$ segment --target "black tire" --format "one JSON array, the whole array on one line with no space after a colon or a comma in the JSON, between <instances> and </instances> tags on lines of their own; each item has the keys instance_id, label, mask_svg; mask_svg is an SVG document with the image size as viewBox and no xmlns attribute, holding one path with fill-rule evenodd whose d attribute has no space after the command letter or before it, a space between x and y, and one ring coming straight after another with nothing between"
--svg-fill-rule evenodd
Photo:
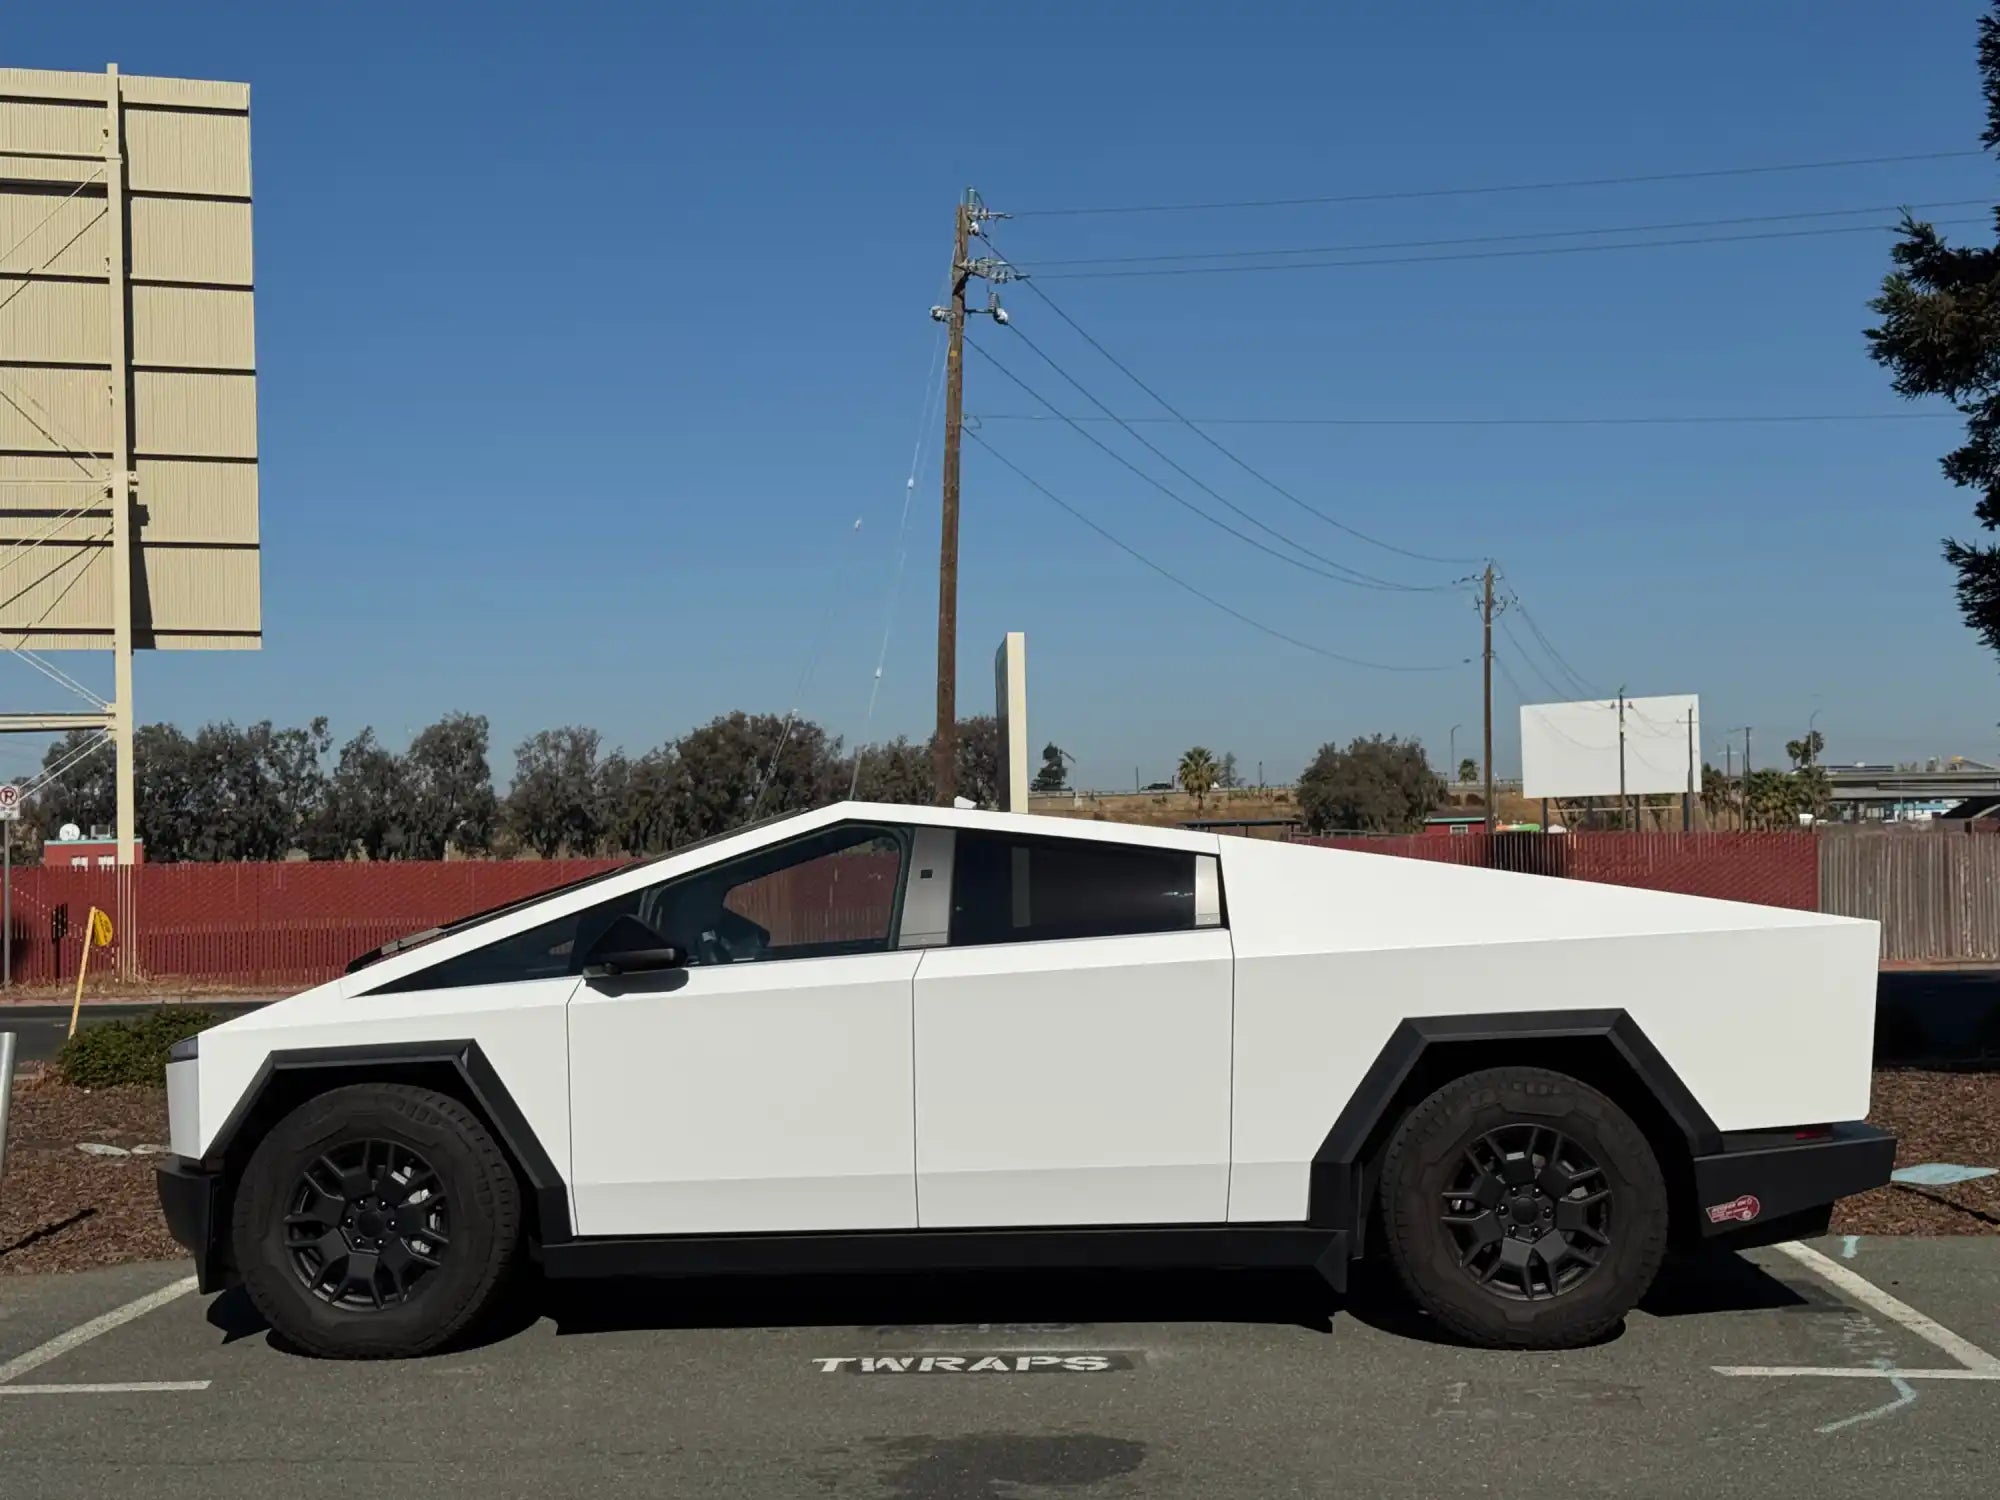
<instances>
[{"instance_id":1,"label":"black tire","mask_svg":"<svg viewBox=\"0 0 2000 1500\"><path fill-rule=\"evenodd\" d=\"M1507 1066L1474 1073L1447 1083L1412 1109L1393 1133L1383 1160L1380 1201L1387 1250L1409 1295L1453 1337L1484 1348L1555 1349L1587 1344L1610 1332L1649 1289L1662 1263L1668 1239L1669 1208L1664 1180L1652 1147L1630 1117L1605 1095L1574 1078L1537 1067Z\"/></svg>"},{"instance_id":2,"label":"black tire","mask_svg":"<svg viewBox=\"0 0 2000 1500\"><path fill-rule=\"evenodd\" d=\"M503 1151L478 1118L462 1102L430 1090L390 1083L365 1083L333 1089L298 1106L261 1140L237 1185L232 1222L233 1251L249 1295L277 1334L298 1348L319 1357L360 1359L410 1357L430 1352L461 1333L494 1307L523 1255L520 1188Z\"/></svg>"}]
</instances>

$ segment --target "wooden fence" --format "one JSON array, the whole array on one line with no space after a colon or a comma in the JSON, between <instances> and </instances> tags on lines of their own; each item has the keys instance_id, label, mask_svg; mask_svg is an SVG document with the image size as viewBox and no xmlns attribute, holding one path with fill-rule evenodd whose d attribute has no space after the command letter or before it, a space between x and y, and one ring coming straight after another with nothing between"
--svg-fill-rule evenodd
<instances>
[{"instance_id":1,"label":"wooden fence","mask_svg":"<svg viewBox=\"0 0 2000 1500\"><path fill-rule=\"evenodd\" d=\"M1940 964L2000 961L2000 837L1972 837L1935 830L1903 833L1827 833L1819 836L1819 909L1830 913L1871 918L1882 924L1882 961L1895 964Z\"/></svg>"}]
</instances>

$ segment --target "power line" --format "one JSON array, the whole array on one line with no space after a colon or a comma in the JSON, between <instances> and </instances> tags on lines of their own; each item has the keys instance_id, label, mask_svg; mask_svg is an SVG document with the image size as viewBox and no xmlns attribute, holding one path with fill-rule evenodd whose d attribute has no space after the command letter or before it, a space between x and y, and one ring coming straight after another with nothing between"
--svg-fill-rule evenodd
<instances>
[{"instance_id":1,"label":"power line","mask_svg":"<svg viewBox=\"0 0 2000 1500\"><path fill-rule=\"evenodd\" d=\"M1700 180L1838 169L1851 167L1964 158L1983 155L1978 149L1947 150L1789 163L1476 186L1397 190L1365 193L1248 200L1141 204L1120 206L1092 205L1020 210L1015 218L1208 211L1397 201L1460 196L1479 196Z\"/></svg>"},{"instance_id":2,"label":"power line","mask_svg":"<svg viewBox=\"0 0 2000 1500\"><path fill-rule=\"evenodd\" d=\"M1568 697L1569 690L1557 685L1527 651L1503 616L1502 621L1503 633L1521 656L1522 660L1559 700Z\"/></svg>"},{"instance_id":3,"label":"power line","mask_svg":"<svg viewBox=\"0 0 2000 1500\"><path fill-rule=\"evenodd\" d=\"M1078 521L1152 571L1206 603L1259 632L1322 657L1371 670L1395 672L1429 672L1454 670L1460 663L1425 665L1388 664L1355 658L1295 637L1246 615L1158 563L1110 532L1012 462L977 432L968 428L964 435L980 445L1004 467Z\"/></svg>"},{"instance_id":4,"label":"power line","mask_svg":"<svg viewBox=\"0 0 2000 1500\"><path fill-rule=\"evenodd\" d=\"M1073 429L1090 443L1178 505L1223 531L1261 552L1314 575L1357 587L1399 592L1418 591L1407 585L1388 584L1335 563L1343 571L1335 572L1270 546L1222 521L1152 476L1080 425L1072 422ZM1067 417L981 345L968 340L966 344L1009 380L1067 422ZM1239 507L1225 501L1229 508L1247 516Z\"/></svg>"},{"instance_id":5,"label":"power line","mask_svg":"<svg viewBox=\"0 0 2000 1500\"><path fill-rule=\"evenodd\" d=\"M861 737L857 745L850 777L849 800L856 799L860 774L885 669L895 623L896 609L906 565L909 517L926 438L943 388L941 362L946 343L946 328L939 324L925 381L925 393L904 488L896 540L895 564L884 599L882 636L865 711ZM948 295L949 277L942 292Z\"/></svg>"},{"instance_id":6,"label":"power line","mask_svg":"<svg viewBox=\"0 0 2000 1500\"><path fill-rule=\"evenodd\" d=\"M1763 414L1695 414L1642 416L1562 417L1322 417L1204 416L1192 418L1132 415L1115 417L1077 416L1075 421L1188 425L1195 428L1220 425L1322 427L1641 426L1668 425L1825 423L1960 420L1958 412L1901 411L1897 412ZM992 412L977 414L980 421L1042 422L1056 420L1045 413Z\"/></svg>"},{"instance_id":7,"label":"power line","mask_svg":"<svg viewBox=\"0 0 2000 1500\"><path fill-rule=\"evenodd\" d=\"M1518 703L1525 705L1528 701L1528 696L1518 680L1507 666L1504 658L1496 651L1493 655L1493 662L1513 690ZM1573 744L1578 742L1571 740Z\"/></svg>"},{"instance_id":8,"label":"power line","mask_svg":"<svg viewBox=\"0 0 2000 1500\"><path fill-rule=\"evenodd\" d=\"M1534 247L1521 249L1472 251L1440 255L1400 256L1324 261L1305 260L1256 265L1189 266L1117 270L1045 272L1045 279L1109 279L1375 267L1577 254L1781 240L1846 234L1894 232L1897 226L1865 224L1750 233L1641 240L1624 243ZM1967 218L1935 220L1935 225L1950 226L1987 223L1987 218Z\"/></svg>"},{"instance_id":9,"label":"power line","mask_svg":"<svg viewBox=\"0 0 2000 1500\"><path fill-rule=\"evenodd\" d=\"M1404 584L1362 572L1316 551L1264 522L1214 489L1136 431L1126 426L1127 434L1175 471L1211 497L1265 532L1319 562L1382 588L1414 592L1426 590L1428 586ZM1014 324L1008 324L1018 338L1061 377L1101 411L1109 415L1109 408Z\"/></svg>"},{"instance_id":10,"label":"power line","mask_svg":"<svg viewBox=\"0 0 2000 1500\"><path fill-rule=\"evenodd\" d=\"M1575 670L1549 639L1520 598L1517 591L1512 591L1512 602L1523 621L1560 671L1588 698L1599 698L1604 696Z\"/></svg>"},{"instance_id":11,"label":"power line","mask_svg":"<svg viewBox=\"0 0 2000 1500\"><path fill-rule=\"evenodd\" d=\"M1252 259L1263 257L1346 254L1395 249L1436 248L1621 234L1653 234L1700 228L1719 228L1953 207L1982 206L1992 202L1988 197L1720 218L1667 221L1644 224L1513 232L1505 234L1296 247L1280 247L1211 251L1192 251L1035 261L1035 271L1082 266L1145 264L1173 261Z\"/></svg>"},{"instance_id":12,"label":"power line","mask_svg":"<svg viewBox=\"0 0 2000 1500\"><path fill-rule=\"evenodd\" d=\"M1091 347L1176 420L1242 470L1302 510L1341 531L1378 548L1419 561L1452 565L1473 563L1479 559L1426 554L1385 542L1306 502L1199 427L1086 330L1051 297L1031 280L1024 283L1041 301Z\"/></svg>"},{"instance_id":13,"label":"power line","mask_svg":"<svg viewBox=\"0 0 2000 1500\"><path fill-rule=\"evenodd\" d=\"M1513 690L1519 707L1530 707L1527 694L1518 680L1507 666L1505 658L1496 650L1493 661ZM1556 722L1545 716L1539 720L1542 727L1576 748L1594 752L1600 751L1603 747L1584 744L1563 730Z\"/></svg>"}]
</instances>

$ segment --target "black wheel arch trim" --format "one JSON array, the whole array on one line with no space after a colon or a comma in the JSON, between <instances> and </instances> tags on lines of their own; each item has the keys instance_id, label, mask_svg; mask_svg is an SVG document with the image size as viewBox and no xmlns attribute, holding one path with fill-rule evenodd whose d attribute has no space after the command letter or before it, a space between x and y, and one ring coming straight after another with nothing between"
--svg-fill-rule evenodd
<instances>
[{"instance_id":1,"label":"black wheel arch trim","mask_svg":"<svg viewBox=\"0 0 2000 1500\"><path fill-rule=\"evenodd\" d=\"M387 1065L448 1065L457 1072L471 1098L521 1169L536 1208L542 1243L561 1243L573 1238L567 1184L500 1076L475 1040L452 1039L273 1050L267 1055L208 1148L201 1166L218 1171L246 1121L282 1073L310 1071L365 1071Z\"/></svg>"},{"instance_id":2,"label":"black wheel arch trim","mask_svg":"<svg viewBox=\"0 0 2000 1500\"><path fill-rule=\"evenodd\" d=\"M1714 1122L1637 1023L1622 1008L1473 1014L1404 1018L1391 1033L1314 1155L1310 1170L1308 1224L1349 1233L1358 1251L1366 1219L1368 1151L1401 1089L1432 1045L1488 1041L1599 1039L1607 1041L1638 1078L1685 1139L1691 1156L1710 1155L1722 1149L1723 1137Z\"/></svg>"}]
</instances>

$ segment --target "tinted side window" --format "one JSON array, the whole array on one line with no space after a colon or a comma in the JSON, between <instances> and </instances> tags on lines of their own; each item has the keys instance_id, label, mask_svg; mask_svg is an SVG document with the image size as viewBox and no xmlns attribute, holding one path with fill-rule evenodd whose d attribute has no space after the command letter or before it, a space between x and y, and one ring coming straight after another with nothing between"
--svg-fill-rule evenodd
<instances>
[{"instance_id":1,"label":"tinted side window","mask_svg":"<svg viewBox=\"0 0 2000 1500\"><path fill-rule=\"evenodd\" d=\"M1178 851L1081 840L1025 838L960 830L956 839L950 943L964 945L1154 933L1189 930L1196 926L1195 854Z\"/></svg>"},{"instance_id":2,"label":"tinted side window","mask_svg":"<svg viewBox=\"0 0 2000 1500\"><path fill-rule=\"evenodd\" d=\"M850 825L836 828L698 872L645 893L637 914L654 930L683 949L693 965L886 952L893 941L904 836L888 830Z\"/></svg>"},{"instance_id":3,"label":"tinted side window","mask_svg":"<svg viewBox=\"0 0 2000 1500\"><path fill-rule=\"evenodd\" d=\"M634 915L687 954L690 965L886 952L893 944L905 833L848 824L708 867L589 907L430 966L377 988L376 994L577 976L597 938L621 915Z\"/></svg>"}]
</instances>

